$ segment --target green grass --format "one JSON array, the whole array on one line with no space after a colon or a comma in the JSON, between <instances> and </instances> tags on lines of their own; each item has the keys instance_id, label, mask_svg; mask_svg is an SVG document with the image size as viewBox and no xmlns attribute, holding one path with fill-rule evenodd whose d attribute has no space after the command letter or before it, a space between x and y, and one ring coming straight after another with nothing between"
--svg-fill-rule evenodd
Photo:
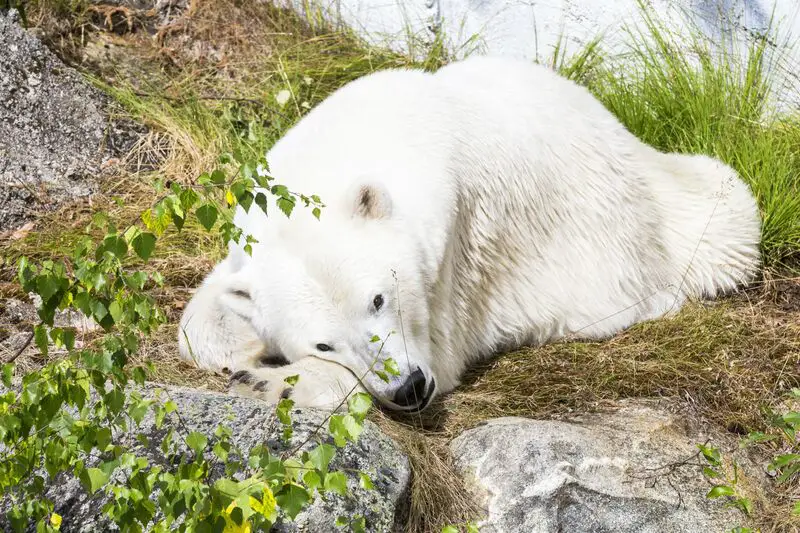
<instances>
[{"instance_id":1,"label":"green grass","mask_svg":"<svg viewBox=\"0 0 800 533\"><path fill-rule=\"evenodd\" d=\"M762 217L762 253L767 267L796 266L800 247L800 115L777 117L766 106L772 89L765 73L765 55L768 51L768 36L751 44L745 57L713 48L699 36L690 44L694 54L686 54L676 38L649 10L645 8L642 25L628 29L629 51L623 61L603 58L602 42L593 42L575 56L565 59L557 49L554 64L564 75L586 85L627 128L645 142L663 151L715 155L736 169L751 188L758 202Z\"/></svg>"}]
</instances>

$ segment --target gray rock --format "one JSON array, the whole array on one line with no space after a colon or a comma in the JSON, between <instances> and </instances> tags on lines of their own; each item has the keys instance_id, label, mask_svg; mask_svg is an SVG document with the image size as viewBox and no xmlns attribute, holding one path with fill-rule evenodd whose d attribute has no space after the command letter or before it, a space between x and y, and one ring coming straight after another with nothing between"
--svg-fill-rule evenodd
<instances>
[{"instance_id":1,"label":"gray rock","mask_svg":"<svg viewBox=\"0 0 800 533\"><path fill-rule=\"evenodd\" d=\"M284 532L305 531L333 531L336 518L342 515L350 517L360 514L365 517L368 531L397 531L404 518L410 484L410 468L408 460L396 444L368 420L358 442L339 449L330 469L351 469L365 472L372 478L376 490L361 489L355 473L347 471L350 494L346 497L328 494L323 501L319 496L291 522L285 521L277 523L272 531ZM326 417L326 412L310 409L297 409L292 412L294 434L288 447L281 439L282 428L274 416L274 406L257 400L173 387L161 387L177 405L181 418L181 424L174 418L160 429L156 429L151 414L146 417L138 431L148 436L152 443L149 447L138 446L133 450L153 463L168 466L160 449L160 443L169 427L185 432L198 431L208 436L210 441L216 427L223 423L233 430L232 442L245 453L257 444L266 444L272 453L278 455L304 441ZM103 496L89 497L74 476L61 475L54 482L49 482L46 494L55 504L55 511L63 517L61 531L67 533L117 530L100 512L107 499ZM155 388L149 387L143 392L143 397L152 397ZM317 441L316 437L302 449L313 447ZM325 442L326 430L319 433L319 440ZM0 511L0 529L5 525ZM211 477L219 477L221 471ZM168 397L162 394L162 401Z\"/></svg>"},{"instance_id":2,"label":"gray rock","mask_svg":"<svg viewBox=\"0 0 800 533\"><path fill-rule=\"evenodd\" d=\"M697 443L703 443L707 437L697 434L690 435L677 417L665 411L633 402L610 412L588 415L568 421L541 421L519 418L501 418L465 432L450 443L455 463L484 501L487 517L479 524L482 532L526 532L705 533L726 532L745 521L742 514L725 507L723 503L704 498L711 486L701 475L703 459L697 456Z\"/></svg>"},{"instance_id":3,"label":"gray rock","mask_svg":"<svg viewBox=\"0 0 800 533\"><path fill-rule=\"evenodd\" d=\"M136 141L141 130L126 120L109 119L111 112L110 103L100 92L89 86L77 72L66 66L37 39L19 26L17 13L12 10L5 14L0 12L0 132L0 232L17 227L43 210L52 208L63 201L92 194L97 188L95 177L99 175L102 164L128 151Z\"/></svg>"}]
</instances>

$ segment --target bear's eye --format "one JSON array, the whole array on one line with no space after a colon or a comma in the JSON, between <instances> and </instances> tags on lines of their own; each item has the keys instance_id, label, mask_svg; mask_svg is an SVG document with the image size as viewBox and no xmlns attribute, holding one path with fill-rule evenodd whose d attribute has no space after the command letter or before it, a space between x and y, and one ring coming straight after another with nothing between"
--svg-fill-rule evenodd
<instances>
[{"instance_id":1,"label":"bear's eye","mask_svg":"<svg viewBox=\"0 0 800 533\"><path fill-rule=\"evenodd\" d=\"M333 349L330 345L322 343L316 345L317 350L324 352L332 351Z\"/></svg>"},{"instance_id":2,"label":"bear's eye","mask_svg":"<svg viewBox=\"0 0 800 533\"><path fill-rule=\"evenodd\" d=\"M384 303L384 299L382 295L380 294L379 294L374 297L373 301L373 305L374 305L376 311L381 309Z\"/></svg>"}]
</instances>

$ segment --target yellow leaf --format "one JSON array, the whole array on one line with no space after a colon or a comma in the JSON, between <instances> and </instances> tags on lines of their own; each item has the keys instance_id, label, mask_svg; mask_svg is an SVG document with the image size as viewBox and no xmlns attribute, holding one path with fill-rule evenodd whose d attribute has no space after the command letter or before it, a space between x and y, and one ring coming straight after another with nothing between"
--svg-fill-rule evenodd
<instances>
[{"instance_id":1,"label":"yellow leaf","mask_svg":"<svg viewBox=\"0 0 800 533\"><path fill-rule=\"evenodd\" d=\"M251 533L251 527L248 521L246 519L241 525L237 525L232 519L226 519L226 525L224 529L223 528L223 533Z\"/></svg>"},{"instance_id":2,"label":"yellow leaf","mask_svg":"<svg viewBox=\"0 0 800 533\"><path fill-rule=\"evenodd\" d=\"M252 509L266 518L271 521L275 518L275 513L277 506L276 501L272 492L268 487L265 487L262 501L258 501L255 497L250 497L250 504Z\"/></svg>"},{"instance_id":3,"label":"yellow leaf","mask_svg":"<svg viewBox=\"0 0 800 533\"><path fill-rule=\"evenodd\" d=\"M241 525L237 525L230 515L237 506L235 501L232 501L230 505L226 508L225 513L228 516L225 516L226 525L222 533L251 533L251 527L248 520L244 520Z\"/></svg>"},{"instance_id":4,"label":"yellow leaf","mask_svg":"<svg viewBox=\"0 0 800 533\"><path fill-rule=\"evenodd\" d=\"M59 529L62 522L62 517L58 514L54 512L53 514L52 512L50 519L50 523L55 529Z\"/></svg>"},{"instance_id":5,"label":"yellow leaf","mask_svg":"<svg viewBox=\"0 0 800 533\"><path fill-rule=\"evenodd\" d=\"M232 511L236 508L236 503L235 501L231 501L231 502L224 512L229 515L233 512Z\"/></svg>"},{"instance_id":6,"label":"yellow leaf","mask_svg":"<svg viewBox=\"0 0 800 533\"><path fill-rule=\"evenodd\" d=\"M229 207L234 205L235 201L235 199L233 195L229 189L227 192L226 190L226 201Z\"/></svg>"}]
</instances>

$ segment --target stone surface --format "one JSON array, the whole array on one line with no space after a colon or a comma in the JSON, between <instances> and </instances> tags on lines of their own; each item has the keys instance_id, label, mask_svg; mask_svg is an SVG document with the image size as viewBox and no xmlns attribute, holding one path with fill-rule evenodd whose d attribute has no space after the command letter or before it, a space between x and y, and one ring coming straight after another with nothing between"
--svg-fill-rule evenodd
<instances>
[{"instance_id":1,"label":"stone surface","mask_svg":"<svg viewBox=\"0 0 800 533\"><path fill-rule=\"evenodd\" d=\"M376 490L363 490L355 473L347 472L350 496L327 495L325 502L319 497L296 517L295 521L276 524L271 531L280 532L309 531L333 531L336 518L342 515L350 517L359 514L365 516L368 532L389 532L401 529L410 486L410 468L408 460L395 443L367 420L360 440L338 451L330 469L352 469L369 473ZM179 428L175 419L156 430L151 414L146 417L140 429L153 443L151 448L135 447L135 453L146 456L152 464L166 465L159 445L169 427L185 432L198 431L210 437L221 422L233 430L233 444L243 450L248 450L257 444L266 444L274 455L290 449L280 438L282 429L274 415L274 406L256 400L165 386L170 398L176 403L182 420ZM104 496L90 498L73 476L62 476L48 485L47 496L55 502L55 511L64 517L60 531L67 533L105 531L117 531L101 514ZM295 409L292 413L294 432L290 446L296 446L305 440L327 416L326 412L309 409ZM142 396L151 398L155 388L147 387ZM3 505L0 501L0 530L4 527L2 515ZM305 449L315 445L317 439L312 439ZM318 436L324 442L324 432Z\"/></svg>"},{"instance_id":2,"label":"stone surface","mask_svg":"<svg viewBox=\"0 0 800 533\"><path fill-rule=\"evenodd\" d=\"M52 208L65 200L92 194L97 188L96 179L104 163L128 151L135 142L141 129L124 120L110 119L110 105L100 92L89 86L79 74L62 63L35 37L19 26L16 11L0 13L0 140L0 233L19 226L43 210Z\"/></svg>"},{"instance_id":3,"label":"stone surface","mask_svg":"<svg viewBox=\"0 0 800 533\"><path fill-rule=\"evenodd\" d=\"M729 531L744 521L743 515L705 497L711 486L701 475L703 460L697 454L696 444L704 442L708 436L688 433L679 417L643 403L630 403L613 410L564 421L539 421L520 418L500 418L465 432L451 443L455 464L484 502L487 516L479 525L482 533L523 531L531 533L583 532L648 533L720 533Z\"/></svg>"}]
</instances>

